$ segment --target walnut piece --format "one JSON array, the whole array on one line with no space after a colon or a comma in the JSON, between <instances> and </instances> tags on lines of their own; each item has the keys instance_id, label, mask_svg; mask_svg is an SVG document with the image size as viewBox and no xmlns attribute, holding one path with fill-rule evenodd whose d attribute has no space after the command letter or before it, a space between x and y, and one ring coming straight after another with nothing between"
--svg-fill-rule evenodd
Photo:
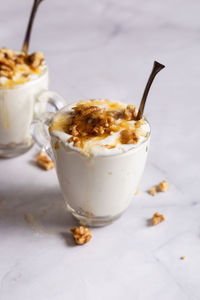
<instances>
[{"instance_id":1,"label":"walnut piece","mask_svg":"<svg viewBox=\"0 0 200 300\"><path fill-rule=\"evenodd\" d=\"M92 237L92 235L90 229L84 226L78 226L80 227L71 228L70 230L72 233L74 237L75 241L78 245L82 245L88 242L89 242Z\"/></svg>"},{"instance_id":2,"label":"walnut piece","mask_svg":"<svg viewBox=\"0 0 200 300\"><path fill-rule=\"evenodd\" d=\"M185 260L186 258L186 256L181 256L180 258L181 260Z\"/></svg>"},{"instance_id":3,"label":"walnut piece","mask_svg":"<svg viewBox=\"0 0 200 300\"><path fill-rule=\"evenodd\" d=\"M153 215L152 222L152 224L153 226L158 224L164 221L165 219L164 215L160 214L157 212Z\"/></svg>"},{"instance_id":4,"label":"walnut piece","mask_svg":"<svg viewBox=\"0 0 200 300\"><path fill-rule=\"evenodd\" d=\"M135 144L137 143L139 139L137 135L132 130L126 129L124 130L122 130L120 134L120 140L122 144Z\"/></svg>"},{"instance_id":5,"label":"walnut piece","mask_svg":"<svg viewBox=\"0 0 200 300\"><path fill-rule=\"evenodd\" d=\"M135 195L139 195L140 194L140 190L138 188L135 193Z\"/></svg>"},{"instance_id":6,"label":"walnut piece","mask_svg":"<svg viewBox=\"0 0 200 300\"><path fill-rule=\"evenodd\" d=\"M134 120L137 114L136 109L137 108L133 105L129 105L125 108L124 113L124 119L128 121L133 120Z\"/></svg>"},{"instance_id":7,"label":"walnut piece","mask_svg":"<svg viewBox=\"0 0 200 300\"><path fill-rule=\"evenodd\" d=\"M168 182L164 180L165 181L160 182L158 186L159 190L159 191L164 192L168 191L170 186L169 187L169 183Z\"/></svg>"},{"instance_id":8,"label":"walnut piece","mask_svg":"<svg viewBox=\"0 0 200 300\"><path fill-rule=\"evenodd\" d=\"M157 188L155 185L154 187L150 188L148 192L150 194L153 196L155 196L157 193Z\"/></svg>"},{"instance_id":9,"label":"walnut piece","mask_svg":"<svg viewBox=\"0 0 200 300\"><path fill-rule=\"evenodd\" d=\"M39 155L36 156L36 160L39 166L40 166L44 169L46 170L50 170L50 169L54 168L54 164L52 160L50 158L46 153L47 152L41 151L40 151Z\"/></svg>"},{"instance_id":10,"label":"walnut piece","mask_svg":"<svg viewBox=\"0 0 200 300\"><path fill-rule=\"evenodd\" d=\"M37 69L41 64L41 63L44 59L44 57L42 53L40 52L35 52L33 53L27 57L27 62L32 68Z\"/></svg>"}]
</instances>

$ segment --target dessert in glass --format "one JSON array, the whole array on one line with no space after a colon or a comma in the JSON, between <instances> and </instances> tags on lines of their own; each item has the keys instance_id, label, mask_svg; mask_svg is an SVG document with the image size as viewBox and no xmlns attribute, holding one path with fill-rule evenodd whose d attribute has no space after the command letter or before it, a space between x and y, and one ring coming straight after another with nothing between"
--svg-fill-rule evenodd
<instances>
[{"instance_id":1,"label":"dessert in glass","mask_svg":"<svg viewBox=\"0 0 200 300\"><path fill-rule=\"evenodd\" d=\"M30 133L30 125L36 115L43 113L46 108L46 104L50 102L56 110L63 106L62 100L60 96L54 92L48 91L48 72L46 63L43 54L40 52L35 52L29 55L28 51L33 24L37 10L42 0L34 0L26 31L22 49L21 51L15 51L5 48L0 48L0 157L4 157L7 158L19 155L27 151L33 144L33 140Z\"/></svg>"},{"instance_id":2,"label":"dessert in glass","mask_svg":"<svg viewBox=\"0 0 200 300\"><path fill-rule=\"evenodd\" d=\"M42 52L36 52L29 55L22 52L18 52L5 48L1 48L0 51L0 157L12 157L24 153L32 146L33 142L29 128L34 116L38 111L43 112L45 108L44 102L39 102L37 98L40 93L48 88L48 73L46 64Z\"/></svg>"},{"instance_id":3,"label":"dessert in glass","mask_svg":"<svg viewBox=\"0 0 200 300\"><path fill-rule=\"evenodd\" d=\"M148 122L144 117L136 121L137 111L135 105L130 105L120 102L103 99L81 101L64 107L56 113L47 113L42 117L36 119L32 126L32 134L37 143L47 151L55 161L58 178L67 208L82 224L93 226L102 226L110 223L119 218L129 205L139 184L145 166L150 138L150 126ZM50 135L50 143L48 142L47 127Z\"/></svg>"}]
</instances>

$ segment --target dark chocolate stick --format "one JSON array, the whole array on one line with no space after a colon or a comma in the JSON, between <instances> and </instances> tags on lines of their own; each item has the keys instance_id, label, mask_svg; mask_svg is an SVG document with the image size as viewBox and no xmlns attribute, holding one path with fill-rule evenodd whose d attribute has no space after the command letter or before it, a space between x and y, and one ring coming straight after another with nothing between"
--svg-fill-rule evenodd
<instances>
[{"instance_id":1,"label":"dark chocolate stick","mask_svg":"<svg viewBox=\"0 0 200 300\"><path fill-rule=\"evenodd\" d=\"M43 0L34 0L34 3L32 9L31 14L29 18L28 26L26 32L24 41L22 49L22 53L23 51L26 55L27 54L29 45L30 39L32 28L33 22L35 18L36 13L39 5Z\"/></svg>"},{"instance_id":2,"label":"dark chocolate stick","mask_svg":"<svg viewBox=\"0 0 200 300\"><path fill-rule=\"evenodd\" d=\"M142 118L146 101L150 88L154 79L158 72L162 70L165 66L156 61L154 61L154 63L153 68L147 83L141 100L140 105L136 118L136 120L140 120Z\"/></svg>"}]
</instances>

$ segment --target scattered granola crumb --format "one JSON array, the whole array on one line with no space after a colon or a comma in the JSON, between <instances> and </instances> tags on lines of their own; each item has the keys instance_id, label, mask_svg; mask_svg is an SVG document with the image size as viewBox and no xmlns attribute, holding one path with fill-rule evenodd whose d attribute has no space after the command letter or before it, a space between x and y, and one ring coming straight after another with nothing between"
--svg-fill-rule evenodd
<instances>
[{"instance_id":1,"label":"scattered granola crumb","mask_svg":"<svg viewBox=\"0 0 200 300\"><path fill-rule=\"evenodd\" d=\"M153 226L158 224L164 221L165 219L164 215L160 214L157 212L153 215L152 222L152 224Z\"/></svg>"},{"instance_id":2,"label":"scattered granola crumb","mask_svg":"<svg viewBox=\"0 0 200 300\"><path fill-rule=\"evenodd\" d=\"M53 162L47 154L46 152L42 151L40 151L39 155L36 156L36 160L39 166L40 166L44 169L46 170L50 170L50 169L54 168L54 164Z\"/></svg>"},{"instance_id":3,"label":"scattered granola crumb","mask_svg":"<svg viewBox=\"0 0 200 300\"><path fill-rule=\"evenodd\" d=\"M168 182L164 180L165 181L160 182L158 185L153 187L148 190L148 193L152 195L153 196L154 196L158 193L156 192L164 192L168 191L170 187Z\"/></svg>"},{"instance_id":4,"label":"scattered granola crumb","mask_svg":"<svg viewBox=\"0 0 200 300\"><path fill-rule=\"evenodd\" d=\"M148 192L150 194L153 196L155 196L157 193L157 188L155 185L154 187L150 188Z\"/></svg>"},{"instance_id":5,"label":"scattered granola crumb","mask_svg":"<svg viewBox=\"0 0 200 300\"><path fill-rule=\"evenodd\" d=\"M75 241L78 245L82 245L88 242L89 242L92 237L92 235L90 229L84 226L78 226L80 227L70 228L70 230L72 233L74 237Z\"/></svg>"},{"instance_id":6,"label":"scattered granola crumb","mask_svg":"<svg viewBox=\"0 0 200 300\"><path fill-rule=\"evenodd\" d=\"M135 195L139 195L140 194L140 190L138 188L135 193Z\"/></svg>"},{"instance_id":7,"label":"scattered granola crumb","mask_svg":"<svg viewBox=\"0 0 200 300\"><path fill-rule=\"evenodd\" d=\"M180 258L181 260L185 260L186 258L186 256L181 256Z\"/></svg>"},{"instance_id":8,"label":"scattered granola crumb","mask_svg":"<svg viewBox=\"0 0 200 300\"><path fill-rule=\"evenodd\" d=\"M158 186L159 190L159 191L164 192L168 191L170 186L169 187L169 183L168 182L164 180L165 181L160 182Z\"/></svg>"}]
</instances>

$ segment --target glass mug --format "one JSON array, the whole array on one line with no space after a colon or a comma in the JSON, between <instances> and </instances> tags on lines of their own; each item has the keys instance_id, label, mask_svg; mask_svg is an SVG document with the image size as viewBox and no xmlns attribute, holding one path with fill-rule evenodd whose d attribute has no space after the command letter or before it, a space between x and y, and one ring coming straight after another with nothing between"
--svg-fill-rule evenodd
<instances>
[{"instance_id":1,"label":"glass mug","mask_svg":"<svg viewBox=\"0 0 200 300\"><path fill-rule=\"evenodd\" d=\"M79 151L71 149L66 145L57 137L52 134L54 133L49 134L49 126L54 113L48 111L34 120L31 127L32 135L38 145L46 151L55 163L58 178L66 206L68 211L84 225L97 226L102 226L111 223L120 217L129 205L135 193L141 178L144 169L148 151L148 147L150 139L150 132L142 144L123 153L106 156L97 156L89 158L80 153Z\"/></svg>"},{"instance_id":2,"label":"glass mug","mask_svg":"<svg viewBox=\"0 0 200 300\"><path fill-rule=\"evenodd\" d=\"M35 115L39 114L45 111L46 107L46 103L52 99L52 95L57 100L58 108L62 108L60 107L63 106L60 96L53 92L47 91L49 78L48 77L48 71L46 67L41 75L37 78L25 83L21 85L17 85L11 88L5 87L0 87L0 157L8 158L16 156L24 153L30 149L33 145L33 141L32 137L30 133L30 125L33 120ZM59 105L58 102L58 97L59 99Z\"/></svg>"}]
</instances>

